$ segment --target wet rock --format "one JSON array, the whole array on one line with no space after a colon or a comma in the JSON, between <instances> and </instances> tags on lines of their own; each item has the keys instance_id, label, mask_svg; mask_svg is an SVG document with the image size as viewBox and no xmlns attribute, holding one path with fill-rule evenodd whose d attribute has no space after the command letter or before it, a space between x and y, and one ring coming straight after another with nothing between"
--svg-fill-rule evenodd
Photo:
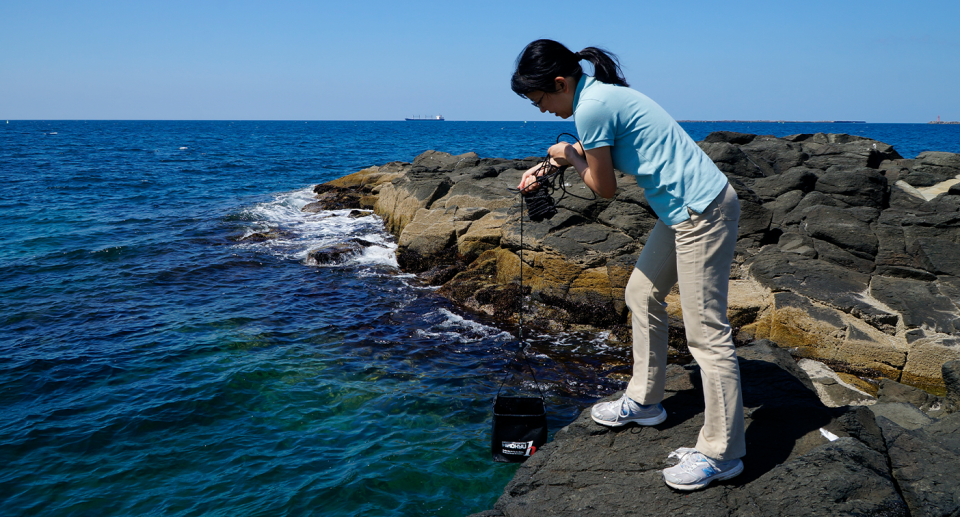
<instances>
[{"instance_id":1,"label":"wet rock","mask_svg":"<svg viewBox=\"0 0 960 517\"><path fill-rule=\"evenodd\" d=\"M318 213L327 210L327 204L323 202L318 201L307 204L301 208L302 212L314 213Z\"/></svg>"},{"instance_id":2,"label":"wet rock","mask_svg":"<svg viewBox=\"0 0 960 517\"><path fill-rule=\"evenodd\" d=\"M278 239L289 235L289 232L279 229L266 230L268 231L254 232L239 237L235 240L242 242L261 242Z\"/></svg>"},{"instance_id":3,"label":"wet rock","mask_svg":"<svg viewBox=\"0 0 960 517\"><path fill-rule=\"evenodd\" d=\"M361 254L365 245L365 241L358 239L346 242L333 244L308 251L308 261L313 264L318 265L328 265L341 263L351 258Z\"/></svg>"}]
</instances>

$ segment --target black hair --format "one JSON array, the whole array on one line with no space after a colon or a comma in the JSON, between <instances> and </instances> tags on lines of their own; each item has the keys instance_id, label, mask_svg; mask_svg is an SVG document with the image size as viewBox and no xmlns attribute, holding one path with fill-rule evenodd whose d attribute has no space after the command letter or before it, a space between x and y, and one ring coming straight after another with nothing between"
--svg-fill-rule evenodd
<instances>
[{"instance_id":1,"label":"black hair","mask_svg":"<svg viewBox=\"0 0 960 517\"><path fill-rule=\"evenodd\" d=\"M597 47L588 47L575 54L559 42L547 39L539 39L527 45L516 60L516 68L511 81L511 89L520 96L536 91L551 93L556 92L555 77L572 77L577 80L584 74L580 64L580 60L587 60L594 65L596 79L604 83L622 86L629 86L624 77L617 57L612 53Z\"/></svg>"}]
</instances>

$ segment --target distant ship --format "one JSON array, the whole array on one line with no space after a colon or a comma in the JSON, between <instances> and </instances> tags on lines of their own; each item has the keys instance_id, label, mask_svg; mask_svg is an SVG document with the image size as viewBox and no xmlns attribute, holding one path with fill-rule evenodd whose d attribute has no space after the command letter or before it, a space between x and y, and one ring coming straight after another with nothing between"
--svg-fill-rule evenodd
<instances>
[{"instance_id":1,"label":"distant ship","mask_svg":"<svg viewBox=\"0 0 960 517\"><path fill-rule=\"evenodd\" d=\"M444 117L441 115L437 115L435 116L423 117L405 118L406 121L445 121Z\"/></svg>"}]
</instances>

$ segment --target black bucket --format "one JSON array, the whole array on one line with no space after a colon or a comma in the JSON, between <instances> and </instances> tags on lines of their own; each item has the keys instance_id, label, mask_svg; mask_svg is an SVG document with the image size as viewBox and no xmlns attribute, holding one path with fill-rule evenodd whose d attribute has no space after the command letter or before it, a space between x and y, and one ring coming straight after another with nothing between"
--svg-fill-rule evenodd
<instances>
[{"instance_id":1,"label":"black bucket","mask_svg":"<svg viewBox=\"0 0 960 517\"><path fill-rule=\"evenodd\" d=\"M494 462L523 462L547 441L548 430L544 400L542 396L526 397L502 396L498 394L494 403L493 416L492 451Z\"/></svg>"}]
</instances>

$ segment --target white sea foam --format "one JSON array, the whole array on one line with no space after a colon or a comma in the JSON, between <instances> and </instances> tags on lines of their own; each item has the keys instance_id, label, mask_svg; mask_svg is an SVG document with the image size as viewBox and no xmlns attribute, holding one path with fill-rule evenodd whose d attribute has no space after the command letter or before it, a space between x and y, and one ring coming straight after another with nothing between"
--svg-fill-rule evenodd
<instances>
[{"instance_id":1,"label":"white sea foam","mask_svg":"<svg viewBox=\"0 0 960 517\"><path fill-rule=\"evenodd\" d=\"M425 319L429 325L426 329L419 329L415 332L419 337L430 338L436 338L464 343L482 340L508 341L514 337L510 333L466 318L452 312L445 308L441 308L426 315Z\"/></svg>"},{"instance_id":2,"label":"white sea foam","mask_svg":"<svg viewBox=\"0 0 960 517\"><path fill-rule=\"evenodd\" d=\"M610 331L601 331L596 333L574 332L563 332L554 334L533 332L529 333L525 332L528 342L550 342L550 348L556 350L562 350L568 353L590 355L605 353L618 353L624 348L610 341ZM533 354L538 355L547 356L540 354Z\"/></svg>"},{"instance_id":3,"label":"white sea foam","mask_svg":"<svg viewBox=\"0 0 960 517\"><path fill-rule=\"evenodd\" d=\"M302 208L316 199L311 187L300 190L279 194L271 201L258 204L244 213L250 224L238 246L263 249L282 257L307 263L309 251L358 239L370 244L364 245L361 253L338 265L354 265L398 267L395 255L396 246L391 235L386 231L380 218L372 214L358 217L351 215L352 209L314 212L303 212ZM268 237L256 242L244 242L250 237L258 233Z\"/></svg>"}]
</instances>

